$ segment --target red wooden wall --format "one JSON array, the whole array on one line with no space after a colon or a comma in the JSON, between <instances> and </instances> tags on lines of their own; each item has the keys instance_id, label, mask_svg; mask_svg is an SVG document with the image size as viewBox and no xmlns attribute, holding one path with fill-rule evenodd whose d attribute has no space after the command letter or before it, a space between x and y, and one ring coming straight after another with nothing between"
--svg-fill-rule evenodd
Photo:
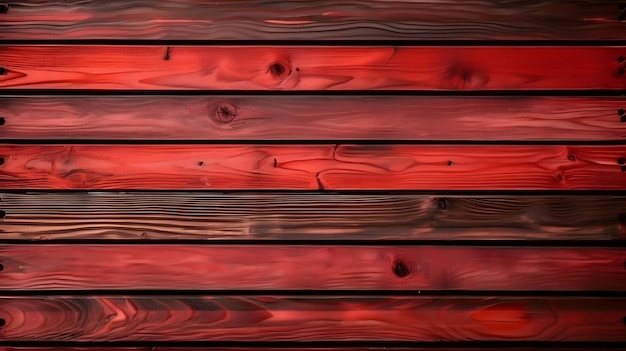
<instances>
[{"instance_id":1,"label":"red wooden wall","mask_svg":"<svg viewBox=\"0 0 626 351\"><path fill-rule=\"evenodd\" d=\"M347 351L626 350L626 2L598 0L343 0L160 0L17 0L0 3L0 351L253 351Z\"/></svg>"}]
</instances>

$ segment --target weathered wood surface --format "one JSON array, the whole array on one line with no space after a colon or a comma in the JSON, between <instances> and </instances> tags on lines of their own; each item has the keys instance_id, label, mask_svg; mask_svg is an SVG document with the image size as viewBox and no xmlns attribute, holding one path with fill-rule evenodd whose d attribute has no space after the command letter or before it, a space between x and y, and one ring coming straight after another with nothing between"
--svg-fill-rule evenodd
<instances>
[{"instance_id":1,"label":"weathered wood surface","mask_svg":"<svg viewBox=\"0 0 626 351\"><path fill-rule=\"evenodd\" d=\"M623 39L626 31L618 1L598 0L589 1L577 0L570 1L558 0L504 1L490 0L470 2L460 0L394 1L372 0L356 0L339 2L330 0L291 1L196 1L162 0L157 3L148 0L116 1L96 0L76 1L12 0L6 14L0 14L0 38L6 39L221 39L276 40L288 39L361 40L467 40L486 39L581 40Z\"/></svg>"},{"instance_id":2,"label":"weathered wood surface","mask_svg":"<svg viewBox=\"0 0 626 351\"><path fill-rule=\"evenodd\" d=\"M518 291L555 290L626 291L626 249L530 247L387 246L234 245L60 245L0 245L0 263L4 266L0 276L0 290L51 290L128 289L163 290L189 289L198 290L386 290L514 290Z\"/></svg>"},{"instance_id":3,"label":"weathered wood surface","mask_svg":"<svg viewBox=\"0 0 626 351\"><path fill-rule=\"evenodd\" d=\"M465 145L298 145L281 146L263 145L1 145L0 152L3 163L0 167L0 188L14 189L252 189L349 190L354 189L428 190L515 189L623 189L626 184L626 146L487 146Z\"/></svg>"},{"instance_id":4,"label":"weathered wood surface","mask_svg":"<svg viewBox=\"0 0 626 351\"><path fill-rule=\"evenodd\" d=\"M618 90L626 89L626 74L620 58L626 56L626 46L550 47L499 46L491 47L456 46L428 47L344 47L304 46L300 47L276 46L106 46L0 46L0 63L5 70L0 77L0 87L22 89L44 88L49 89L90 89L253 90L422 90L445 91L472 90L522 90L585 89Z\"/></svg>"},{"instance_id":5,"label":"weathered wood surface","mask_svg":"<svg viewBox=\"0 0 626 351\"><path fill-rule=\"evenodd\" d=\"M626 239L626 198L613 196L461 196L371 195L272 193L223 194L217 193L145 193L129 192L35 193L0 193L0 240L111 239L282 240L360 240L459 240L601 240Z\"/></svg>"},{"instance_id":6,"label":"weathered wood surface","mask_svg":"<svg viewBox=\"0 0 626 351\"><path fill-rule=\"evenodd\" d=\"M626 313L626 299L596 298L551 298L375 297L280 297L270 296L248 297L178 297L174 296L94 297L35 296L31 297L6 297L0 299L0 316L6 323L1 329L3 339L17 341L183 341L193 340L216 341L220 340L237 341L439 341L503 340L568 341L626 341L623 318Z\"/></svg>"},{"instance_id":7,"label":"weathered wood surface","mask_svg":"<svg viewBox=\"0 0 626 351\"><path fill-rule=\"evenodd\" d=\"M446 97L412 96L225 96L60 96L0 97L0 106L4 123L0 127L0 139L12 139L101 140L105 139L132 140L156 139L161 140L490 140L526 140L601 141L626 139L626 99L619 97Z\"/></svg>"}]
</instances>

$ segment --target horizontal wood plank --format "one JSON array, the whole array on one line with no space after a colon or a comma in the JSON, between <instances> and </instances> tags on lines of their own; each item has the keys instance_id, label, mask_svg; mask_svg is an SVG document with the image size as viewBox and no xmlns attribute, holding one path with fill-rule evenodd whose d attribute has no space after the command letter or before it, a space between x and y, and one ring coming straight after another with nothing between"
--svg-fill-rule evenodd
<instances>
[{"instance_id":1,"label":"horizontal wood plank","mask_svg":"<svg viewBox=\"0 0 626 351\"><path fill-rule=\"evenodd\" d=\"M337 2L330 0L300 1L219 1L215 0L201 1L162 0L157 3L147 0L136 0L120 2L100 0L74 1L19 0L11 1L7 13L0 15L3 25L0 39L49 39L53 38L72 39L216 39L281 40L285 39L364 40L465 40L488 39L581 40L624 39L624 28L618 2L605 0L584 1L580 0L567 1L559 0L507 1L488 0L477 2L468 2L460 0L411 2L405 1L359 0Z\"/></svg>"},{"instance_id":2,"label":"horizontal wood plank","mask_svg":"<svg viewBox=\"0 0 626 351\"><path fill-rule=\"evenodd\" d=\"M487 146L465 145L303 145L276 146L268 145L1 145L0 188L11 189L296 189L304 190L331 189L337 190L366 189L418 190L527 189L623 189L626 184L626 146Z\"/></svg>"},{"instance_id":3,"label":"horizontal wood plank","mask_svg":"<svg viewBox=\"0 0 626 351\"><path fill-rule=\"evenodd\" d=\"M56 346L52 347L46 347L0 346L0 351L431 351L435 350L440 351L493 351L493 347L479 347L475 346L465 347L445 347L437 346L436 348L428 347L409 347L387 346L366 346L358 347L354 346L320 347L307 346L297 347L271 347L267 346L247 347L221 347L211 346L201 347L197 346L187 347L120 347L116 346L106 347L60 347ZM554 351L555 347L506 347L505 351ZM598 348L572 347L558 347L558 351L598 351ZM625 351L626 347L613 347L605 349L612 351Z\"/></svg>"},{"instance_id":4,"label":"horizontal wood plank","mask_svg":"<svg viewBox=\"0 0 626 351\"><path fill-rule=\"evenodd\" d=\"M626 249L577 248L420 246L342 246L270 245L81 245L0 245L0 263L4 266L0 276L0 290L52 290L127 289L160 290L190 289L197 290L372 290L555 290L626 291Z\"/></svg>"},{"instance_id":5,"label":"horizontal wood plank","mask_svg":"<svg viewBox=\"0 0 626 351\"><path fill-rule=\"evenodd\" d=\"M0 316L5 322L1 328L3 339L17 341L188 341L192 340L215 341L440 341L500 340L567 341L626 341L623 318L626 313L626 299L596 298L552 298L374 297L287 297L265 296L254 297L148 296L124 297L93 297L53 296L15 297L0 298Z\"/></svg>"},{"instance_id":6,"label":"horizontal wood plank","mask_svg":"<svg viewBox=\"0 0 626 351\"><path fill-rule=\"evenodd\" d=\"M5 70L0 77L0 87L20 89L92 89L251 90L424 90L447 91L470 90L577 90L581 89L618 90L626 89L626 75L620 57L626 56L626 46L548 47L501 46L493 47L455 46L433 47L391 47L255 46L106 46L52 46L0 46L0 63Z\"/></svg>"},{"instance_id":7,"label":"horizontal wood plank","mask_svg":"<svg viewBox=\"0 0 626 351\"><path fill-rule=\"evenodd\" d=\"M106 192L50 193L33 192L29 193L0 193L0 240L111 239L277 240L550 240L603 240L626 239L626 198L613 196L469 196L371 195L272 193L255 193L237 194L178 192L158 193L130 192L120 193Z\"/></svg>"},{"instance_id":8,"label":"horizontal wood plank","mask_svg":"<svg viewBox=\"0 0 626 351\"><path fill-rule=\"evenodd\" d=\"M168 140L430 140L489 140L548 141L561 140L602 141L626 139L626 116L619 113L626 105L626 100L618 97L479 97L380 96L277 96L44 96L0 97L0 105L4 122L0 128L0 139L48 140L143 140L147 139Z\"/></svg>"}]
</instances>

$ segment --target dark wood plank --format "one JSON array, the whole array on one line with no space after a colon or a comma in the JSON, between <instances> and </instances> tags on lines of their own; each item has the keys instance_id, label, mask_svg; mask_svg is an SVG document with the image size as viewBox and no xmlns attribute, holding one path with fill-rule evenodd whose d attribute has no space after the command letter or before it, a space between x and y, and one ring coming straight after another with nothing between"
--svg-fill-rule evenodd
<instances>
[{"instance_id":1,"label":"dark wood plank","mask_svg":"<svg viewBox=\"0 0 626 351\"><path fill-rule=\"evenodd\" d=\"M619 113L626 105L622 97L450 97L406 96L279 96L268 96L53 96L0 97L0 105L4 122L0 129L0 138L36 140L44 139L127 140L151 139L166 140L454 140L566 140L598 141L626 139L626 116Z\"/></svg>"},{"instance_id":2,"label":"dark wood plank","mask_svg":"<svg viewBox=\"0 0 626 351\"><path fill-rule=\"evenodd\" d=\"M277 239L306 240L413 240L609 240L626 238L626 198L611 196L444 196L398 195L371 195L272 193L223 194L217 193L136 193L87 192L58 194L33 192L20 194L0 192L0 239L43 240L70 239L120 239L273 240Z\"/></svg>"},{"instance_id":3,"label":"dark wood plank","mask_svg":"<svg viewBox=\"0 0 626 351\"><path fill-rule=\"evenodd\" d=\"M491 0L472 2L457 0L440 1L434 0L416 2L400 1L367 0L338 2L330 0L294 1L244 0L223 2L215 0L201 1L162 0L157 3L147 0L136 0L120 2L101 0L74 1L18 0L11 2L7 13L0 16L3 25L0 38L9 39L190 39L225 39L272 40L281 39L418 40L532 39L537 40L574 40L623 39L625 32L620 17L624 12L620 10L617 1L599 0L550 0L504 1Z\"/></svg>"},{"instance_id":4,"label":"dark wood plank","mask_svg":"<svg viewBox=\"0 0 626 351\"><path fill-rule=\"evenodd\" d=\"M487 146L465 145L307 145L303 146L233 145L1 145L0 152L3 163L0 167L0 188L11 189L305 189L405 189L450 190L489 189L623 189L626 184L626 146Z\"/></svg>"},{"instance_id":5,"label":"dark wood plank","mask_svg":"<svg viewBox=\"0 0 626 351\"><path fill-rule=\"evenodd\" d=\"M6 71L0 78L0 87L22 89L44 88L57 89L160 89L183 90L189 89L234 90L432 90L448 91L469 90L508 90L585 89L626 90L626 73L619 57L626 56L626 47L616 46L556 47L495 46L393 47L253 46L102 46L0 46L0 62Z\"/></svg>"},{"instance_id":6,"label":"dark wood plank","mask_svg":"<svg viewBox=\"0 0 626 351\"><path fill-rule=\"evenodd\" d=\"M120 347L116 346L108 347L46 347L0 346L0 351L217 351L319 351L432 351L434 348L424 347L408 347L386 346L367 346L357 347L353 346L325 347L312 347L306 346L296 347L270 347L266 346L250 347L217 347L213 346L203 347L196 346L188 347ZM441 351L493 351L493 348L487 347L477 347L437 347L436 350ZM531 348L515 347L507 347L505 351L552 351L556 348L544 347L535 347ZM571 347L568 348L559 347L558 351L598 351L598 348ZM616 351L625 351L626 348L618 348L612 347L607 350Z\"/></svg>"},{"instance_id":7,"label":"dark wood plank","mask_svg":"<svg viewBox=\"0 0 626 351\"><path fill-rule=\"evenodd\" d=\"M0 245L0 262L3 266L0 283L0 290L52 290L127 289L162 290L190 289L197 290L373 290L507 290L526 291L530 290L621 291L626 290L626 249L581 248L419 246L341 246L249 245L81 245Z\"/></svg>"},{"instance_id":8,"label":"dark wood plank","mask_svg":"<svg viewBox=\"0 0 626 351\"><path fill-rule=\"evenodd\" d=\"M86 297L37 296L33 297L6 297L0 299L0 316L6 324L1 328L3 339L17 341L187 341L191 340L220 341L416 341L523 340L546 341L626 341L623 318L626 313L626 299L596 298L549 298L377 297L282 297L270 296L248 297L196 297L192 296L128 297Z\"/></svg>"}]
</instances>

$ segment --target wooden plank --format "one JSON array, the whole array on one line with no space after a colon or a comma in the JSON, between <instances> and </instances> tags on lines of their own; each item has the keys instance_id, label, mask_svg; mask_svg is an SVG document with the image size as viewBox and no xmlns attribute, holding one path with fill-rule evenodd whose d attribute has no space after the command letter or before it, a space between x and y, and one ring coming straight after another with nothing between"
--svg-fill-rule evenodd
<instances>
[{"instance_id":1,"label":"wooden plank","mask_svg":"<svg viewBox=\"0 0 626 351\"><path fill-rule=\"evenodd\" d=\"M494 190L506 189L623 189L626 185L626 146L501 146L451 145L295 145L283 146L261 145L1 145L0 152L3 163L0 167L0 187L7 189L284 189L334 189L338 190L365 189L467 190L476 189Z\"/></svg>"},{"instance_id":2,"label":"wooden plank","mask_svg":"<svg viewBox=\"0 0 626 351\"><path fill-rule=\"evenodd\" d=\"M499 46L495 47L457 46L433 47L409 47L239 46L106 46L52 45L48 46L0 46L0 63L5 70L0 77L0 87L22 89L44 88L49 89L156 89L189 90L195 89L224 90L426 90L447 91L470 90L574 90L583 89L626 90L626 74L620 58L626 56L626 46L550 47Z\"/></svg>"},{"instance_id":3,"label":"wooden plank","mask_svg":"<svg viewBox=\"0 0 626 351\"><path fill-rule=\"evenodd\" d=\"M336 2L331 0L301 1L219 1L215 0L197 1L162 0L157 4L148 0L136 0L121 2L94 0L80 1L18 0L11 1L7 13L0 16L3 25L0 38L7 39L189 39L217 39L282 40L286 39L331 40L474 40L485 39L582 40L623 39L625 32L622 20L624 12L617 1L599 0L555 0L507 1L487 0L478 2L429 0L421 2L370 0Z\"/></svg>"},{"instance_id":4,"label":"wooden plank","mask_svg":"<svg viewBox=\"0 0 626 351\"><path fill-rule=\"evenodd\" d=\"M0 262L2 266L0 290L73 290L106 289L172 290L181 289L206 290L432 290L513 290L520 291L553 290L626 291L626 249L529 247L391 246L221 245L199 246L195 245L0 245Z\"/></svg>"},{"instance_id":5,"label":"wooden plank","mask_svg":"<svg viewBox=\"0 0 626 351\"><path fill-rule=\"evenodd\" d=\"M364 346L312 347L307 345L299 347L271 347L267 346L245 347L223 347L211 346L201 347L197 346L187 347L120 347L116 346L106 347L61 347L57 346L51 347L46 347L0 346L0 351L431 351L435 350L440 351L493 351L494 347L479 347L475 346L465 347L445 347L437 346L436 348L428 347L409 347L387 346ZM507 347L503 350L510 351L554 351L555 349L561 351L596 351L600 350L621 351L626 351L626 347L595 348L573 347L560 347L556 348L552 347Z\"/></svg>"},{"instance_id":6,"label":"wooden plank","mask_svg":"<svg viewBox=\"0 0 626 351\"><path fill-rule=\"evenodd\" d=\"M0 138L34 140L46 139L125 140L153 139L164 140L424 140L533 140L601 141L626 139L626 116L620 113L626 105L623 97L509 97L351 96L133 96L122 96L27 96L0 97L4 123L0 128Z\"/></svg>"},{"instance_id":7,"label":"wooden plank","mask_svg":"<svg viewBox=\"0 0 626 351\"><path fill-rule=\"evenodd\" d=\"M105 297L45 296L21 297L12 296L0 298L0 316L6 324L1 328L3 339L15 341L152 341L326 341L481 341L514 340L553 341L626 341L623 318L626 312L626 298L587 298L401 297L278 297L274 296L242 297L169 296Z\"/></svg>"},{"instance_id":8,"label":"wooden plank","mask_svg":"<svg viewBox=\"0 0 626 351\"><path fill-rule=\"evenodd\" d=\"M180 192L156 193L132 192L120 193L104 192L58 193L0 193L0 240L112 239L281 240L496 240L603 240L626 239L626 198L614 196L469 196L371 195L272 193L236 193L232 194Z\"/></svg>"}]
</instances>

